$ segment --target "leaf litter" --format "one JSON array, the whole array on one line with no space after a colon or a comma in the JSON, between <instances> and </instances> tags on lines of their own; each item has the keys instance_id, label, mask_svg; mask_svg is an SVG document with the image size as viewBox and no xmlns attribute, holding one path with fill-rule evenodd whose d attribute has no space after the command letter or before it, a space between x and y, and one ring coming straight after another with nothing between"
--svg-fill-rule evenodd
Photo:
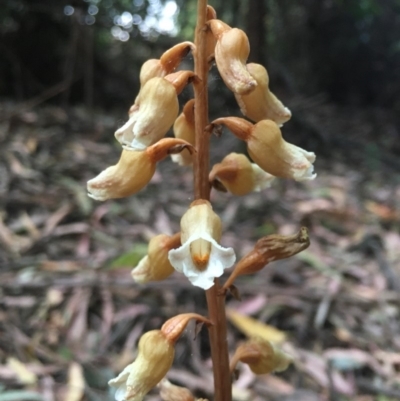
<instances>
[{"instance_id":1,"label":"leaf litter","mask_svg":"<svg viewBox=\"0 0 400 401\"><path fill-rule=\"evenodd\" d=\"M118 159L119 149L109 137L115 122L99 117L96 131L84 131L85 123L75 122L73 130L65 119L50 125L46 123L47 111L44 107L33 112L38 117L30 121L15 117L12 123L2 121L0 169L1 174L0 249L0 400L104 400L113 399L106 383L121 367L135 358L137 340L144 331L157 328L169 317L195 308L198 313L206 314L206 305L202 291L192 287L185 278L175 274L164 282L140 286L131 281L130 270L145 253L148 239L159 233L178 232L180 217L193 199L191 172L164 160L150 185L134 197L114 202L97 203L86 197L86 181ZM311 245L308 250L290 259L274 262L254 276L244 276L236 282L242 301L228 297L229 315L237 318L230 327L228 338L231 349L247 335L277 336L283 347L294 359L294 366L282 374L256 378L244 365L234 386L234 400L388 400L400 398L400 311L399 278L400 260L399 209L400 182L387 165L381 172L357 169L342 158L320 158L317 180L304 184L279 180L270 189L243 198L212 192L212 200L226 227L222 243L235 248L238 258L250 251L259 236L271 233L290 234L303 225L309 228ZM186 386L200 396L211 398L211 365L207 340L202 332L194 343L195 328L191 327L178 344L174 366L168 376L176 384ZM226 152L224 146L233 147L223 134L213 152L212 158L216 163ZM157 390L148 399L158 399Z\"/></svg>"}]
</instances>

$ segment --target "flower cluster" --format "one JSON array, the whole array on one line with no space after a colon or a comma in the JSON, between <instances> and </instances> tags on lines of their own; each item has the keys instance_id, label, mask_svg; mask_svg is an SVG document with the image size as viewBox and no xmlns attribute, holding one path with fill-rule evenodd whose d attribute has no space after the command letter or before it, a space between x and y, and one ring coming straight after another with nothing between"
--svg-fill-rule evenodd
<instances>
[{"instance_id":1,"label":"flower cluster","mask_svg":"<svg viewBox=\"0 0 400 401\"><path fill-rule=\"evenodd\" d=\"M229 154L202 175L209 187L241 196L268 188L277 177L299 181L311 180L316 177L313 168L315 154L284 141L280 127L291 119L291 111L270 91L268 71L261 65L247 62L251 46L244 31L231 27L218 19L214 9L208 5L202 50L208 67L215 63L224 83L233 93L244 117L221 117L208 124L209 131L225 125L236 137L246 142L249 157L235 153ZM192 42L183 42L168 50L158 59L149 60L143 64L140 73L140 90L129 110L129 120L114 133L121 146L121 156L116 165L107 168L87 184L89 197L100 201L131 196L144 188L154 175L157 163L171 155L172 160L182 166L192 166L196 169L208 169L207 165L192 162L200 150L196 148L198 132L204 133L205 127L198 128L197 112L201 101L197 98L188 100L179 115L179 94L188 83L195 86L202 80L191 71L175 71L189 51L200 52ZM193 285L208 291L215 283L215 279L223 275L224 270L233 266L236 258L234 249L221 246L222 222L213 209L207 195L200 197L190 204L181 219L180 232L172 236L161 234L151 239L147 254L132 271L132 278L139 283L164 280L175 271L184 274ZM151 331L143 335L139 342L137 359L116 378L110 381L110 385L117 387L116 400L140 401L149 390L162 380L172 363L174 354L174 343L190 318L212 324L200 315L189 314L190 316L179 315L166 323L161 330ZM291 236L272 235L260 239L252 251L239 261L230 276L220 290L219 295L224 296L228 290L237 295L233 282L239 275L256 273L272 261L289 257L305 249L309 244L307 230L303 227L299 233ZM249 364L254 373L261 374L286 368L291 359L271 344L252 338L237 349L231 363L232 371L239 361ZM194 398L184 390L177 389L164 381L163 388L165 399L174 398L176 393L190 399ZM174 138L164 138L172 127Z\"/></svg>"}]
</instances>

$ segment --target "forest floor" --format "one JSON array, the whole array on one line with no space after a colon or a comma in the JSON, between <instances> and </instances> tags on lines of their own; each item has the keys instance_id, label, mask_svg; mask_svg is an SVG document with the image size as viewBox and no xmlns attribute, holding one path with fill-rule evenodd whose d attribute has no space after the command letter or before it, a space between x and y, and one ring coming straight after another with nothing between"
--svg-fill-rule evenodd
<instances>
[{"instance_id":1,"label":"forest floor","mask_svg":"<svg viewBox=\"0 0 400 401\"><path fill-rule=\"evenodd\" d=\"M146 252L146 242L157 233L171 234L179 230L179 221L192 199L192 172L167 160L161 162L149 186L131 198L103 203L92 201L86 194L86 181L117 161L120 150L111 134L123 122L97 114L92 125L81 108L71 110L69 116L61 109L48 106L0 121L0 401L13 400L74 401L79 399L98 401L113 399L106 382L134 359L137 340L144 331L159 328L165 320L179 313L192 312L207 314L204 293L177 273L161 283L138 285L131 280L130 270ZM391 142L380 145L373 142L374 125L364 119L367 110L349 119L344 115L328 127L334 108L328 108L309 119L306 125L313 131L331 132L327 139L311 133L304 147L317 153L316 170L319 176L312 182L299 183L277 179L269 189L240 198L212 191L212 201L223 222L223 245L234 247L238 258L247 253L259 237L273 233L293 234L302 226L308 227L311 240L310 248L293 258L272 263L256 275L243 277L236 282L242 297L241 303L228 295L229 339L231 353L248 331L268 337L278 335L281 346L294 357L294 364L284 373L255 377L245 365L239 366L240 376L234 383L234 401L288 400L385 401L400 399L400 201L400 177L395 174L399 161L390 151ZM197 395L212 400L212 377L206 329L193 340L195 328L190 325L176 347L175 362L167 377L176 384L186 386ZM213 159L217 160L231 151L243 150L243 146L225 132L220 139L213 138ZM379 126L390 142L390 127ZM303 146L289 131L290 142ZM156 389L147 399L160 399ZM257 325L245 318L250 317L263 324ZM358 130L351 138L345 132Z\"/></svg>"}]
</instances>

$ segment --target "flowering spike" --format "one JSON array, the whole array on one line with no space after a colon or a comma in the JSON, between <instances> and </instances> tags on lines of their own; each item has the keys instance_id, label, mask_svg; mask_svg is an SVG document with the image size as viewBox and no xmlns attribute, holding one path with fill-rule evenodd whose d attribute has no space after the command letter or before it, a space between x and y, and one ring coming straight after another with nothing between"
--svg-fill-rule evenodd
<instances>
[{"instance_id":1,"label":"flowering spike","mask_svg":"<svg viewBox=\"0 0 400 401\"><path fill-rule=\"evenodd\" d=\"M269 89L269 77L266 69L260 64L251 63L246 65L249 72L257 82L257 87L251 93L243 95L235 94L236 99L243 114L250 119L256 122L267 119L274 120L279 126L286 122L291 118L291 113L289 109L282 104L279 100Z\"/></svg>"},{"instance_id":2,"label":"flowering spike","mask_svg":"<svg viewBox=\"0 0 400 401\"><path fill-rule=\"evenodd\" d=\"M181 237L182 247L169 251L169 259L174 268L178 271L184 273L193 284L202 288L207 289L214 285L214 277L220 277L223 273L224 269L232 266L235 260L235 255L232 248L224 248L219 245L221 234L221 220L213 211L210 203L205 200L198 200L193 202L188 210L183 216L181 220Z\"/></svg>"},{"instance_id":3,"label":"flowering spike","mask_svg":"<svg viewBox=\"0 0 400 401\"><path fill-rule=\"evenodd\" d=\"M290 356L281 350L277 348L270 342L261 338L255 337L242 344L236 349L235 353L230 362L230 371L233 372L238 362L246 363L255 374L268 374L274 371L280 372L286 370L292 360Z\"/></svg>"},{"instance_id":4,"label":"flowering spike","mask_svg":"<svg viewBox=\"0 0 400 401\"><path fill-rule=\"evenodd\" d=\"M260 271L264 266L273 261L288 258L302 251L308 247L310 243L307 229L303 226L297 234L287 236L276 234L269 235L258 240L253 250L251 251L238 262L230 276L222 288L222 292L226 291L233 283L236 278L241 275L251 274Z\"/></svg>"},{"instance_id":5,"label":"flowering spike","mask_svg":"<svg viewBox=\"0 0 400 401\"><path fill-rule=\"evenodd\" d=\"M206 324L208 327L212 325L211 321L206 318L205 317L195 313L187 313L183 314L180 314L173 317L166 321L161 328L161 331L165 337L172 345L178 340L180 336L186 328L187 325L191 319L195 319L198 322Z\"/></svg>"},{"instance_id":6,"label":"flowering spike","mask_svg":"<svg viewBox=\"0 0 400 401\"><path fill-rule=\"evenodd\" d=\"M241 95L250 93L256 88L257 82L249 72L246 67L246 62L250 52L250 46L247 36L244 31L236 28L231 28L226 24L218 20L210 20L208 23L217 41L215 48L215 60L221 76L228 88L233 92Z\"/></svg>"},{"instance_id":7,"label":"flowering spike","mask_svg":"<svg viewBox=\"0 0 400 401\"><path fill-rule=\"evenodd\" d=\"M173 128L175 138L183 139L193 145L195 144L195 136L194 113L194 99L190 99L184 106L182 112L175 121ZM171 155L172 160L180 165L190 165L193 163L193 159L189 151L185 150L179 154L175 155Z\"/></svg>"},{"instance_id":8,"label":"flowering spike","mask_svg":"<svg viewBox=\"0 0 400 401\"><path fill-rule=\"evenodd\" d=\"M168 259L168 253L171 249L175 249L181 245L180 236L180 232L172 236L169 236L162 234L153 237L150 241L147 255L141 259L136 267L132 270L131 275L135 282L140 283L146 283L152 281L160 281L165 279L171 275L174 271L174 269Z\"/></svg>"},{"instance_id":9,"label":"flowering spike","mask_svg":"<svg viewBox=\"0 0 400 401\"><path fill-rule=\"evenodd\" d=\"M221 163L214 165L209 175L209 182L215 185L215 181L217 180L222 183L223 186L233 194L238 196L245 195L253 191L258 192L270 186L275 177L262 170L258 165L251 163L245 155L235 153L231 153L223 159Z\"/></svg>"},{"instance_id":10,"label":"flowering spike","mask_svg":"<svg viewBox=\"0 0 400 401\"><path fill-rule=\"evenodd\" d=\"M151 79L145 84L141 90L134 109L131 108L130 117L127 123L125 124L115 132L116 139L121 143L123 147L129 150L142 150L155 143L162 138L163 138L174 122L179 113L179 105L174 84L163 78L156 77Z\"/></svg>"},{"instance_id":11,"label":"flowering spike","mask_svg":"<svg viewBox=\"0 0 400 401\"><path fill-rule=\"evenodd\" d=\"M175 351L173 345L160 330L154 330L146 333L140 338L138 345L138 355L135 361L129 365L115 378L109 381L108 385L118 388L115 395L116 401L142 401L144 397L153 387L157 385L166 374L172 365Z\"/></svg>"}]
</instances>

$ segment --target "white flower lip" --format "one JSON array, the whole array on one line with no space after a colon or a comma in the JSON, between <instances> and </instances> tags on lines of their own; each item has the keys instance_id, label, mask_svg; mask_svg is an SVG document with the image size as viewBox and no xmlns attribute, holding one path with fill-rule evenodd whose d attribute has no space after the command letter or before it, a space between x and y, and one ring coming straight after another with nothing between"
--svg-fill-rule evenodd
<instances>
[{"instance_id":1,"label":"white flower lip","mask_svg":"<svg viewBox=\"0 0 400 401\"><path fill-rule=\"evenodd\" d=\"M120 374L115 378L110 380L108 383L111 387L116 387L115 397L116 401L124 401L125 399L125 394L127 390L127 381L133 364L129 364L131 365L126 366Z\"/></svg>"},{"instance_id":2,"label":"white flower lip","mask_svg":"<svg viewBox=\"0 0 400 401\"><path fill-rule=\"evenodd\" d=\"M274 181L276 177L266 172L260 168L257 164L253 163L251 163L252 171L253 169L254 179L255 184L253 189L255 192L259 192L267 188L271 187L272 181Z\"/></svg>"},{"instance_id":3,"label":"white flower lip","mask_svg":"<svg viewBox=\"0 0 400 401\"><path fill-rule=\"evenodd\" d=\"M206 290L210 288L214 285L214 278L219 277L223 274L224 269L231 267L234 263L236 258L233 248L225 248L221 246L206 232L196 232L179 248L169 251L168 257L173 267L179 272L183 273L190 281L194 285L202 288ZM207 268L201 272L193 262L190 251L190 244L196 239L203 239L211 243L211 250Z\"/></svg>"}]
</instances>

